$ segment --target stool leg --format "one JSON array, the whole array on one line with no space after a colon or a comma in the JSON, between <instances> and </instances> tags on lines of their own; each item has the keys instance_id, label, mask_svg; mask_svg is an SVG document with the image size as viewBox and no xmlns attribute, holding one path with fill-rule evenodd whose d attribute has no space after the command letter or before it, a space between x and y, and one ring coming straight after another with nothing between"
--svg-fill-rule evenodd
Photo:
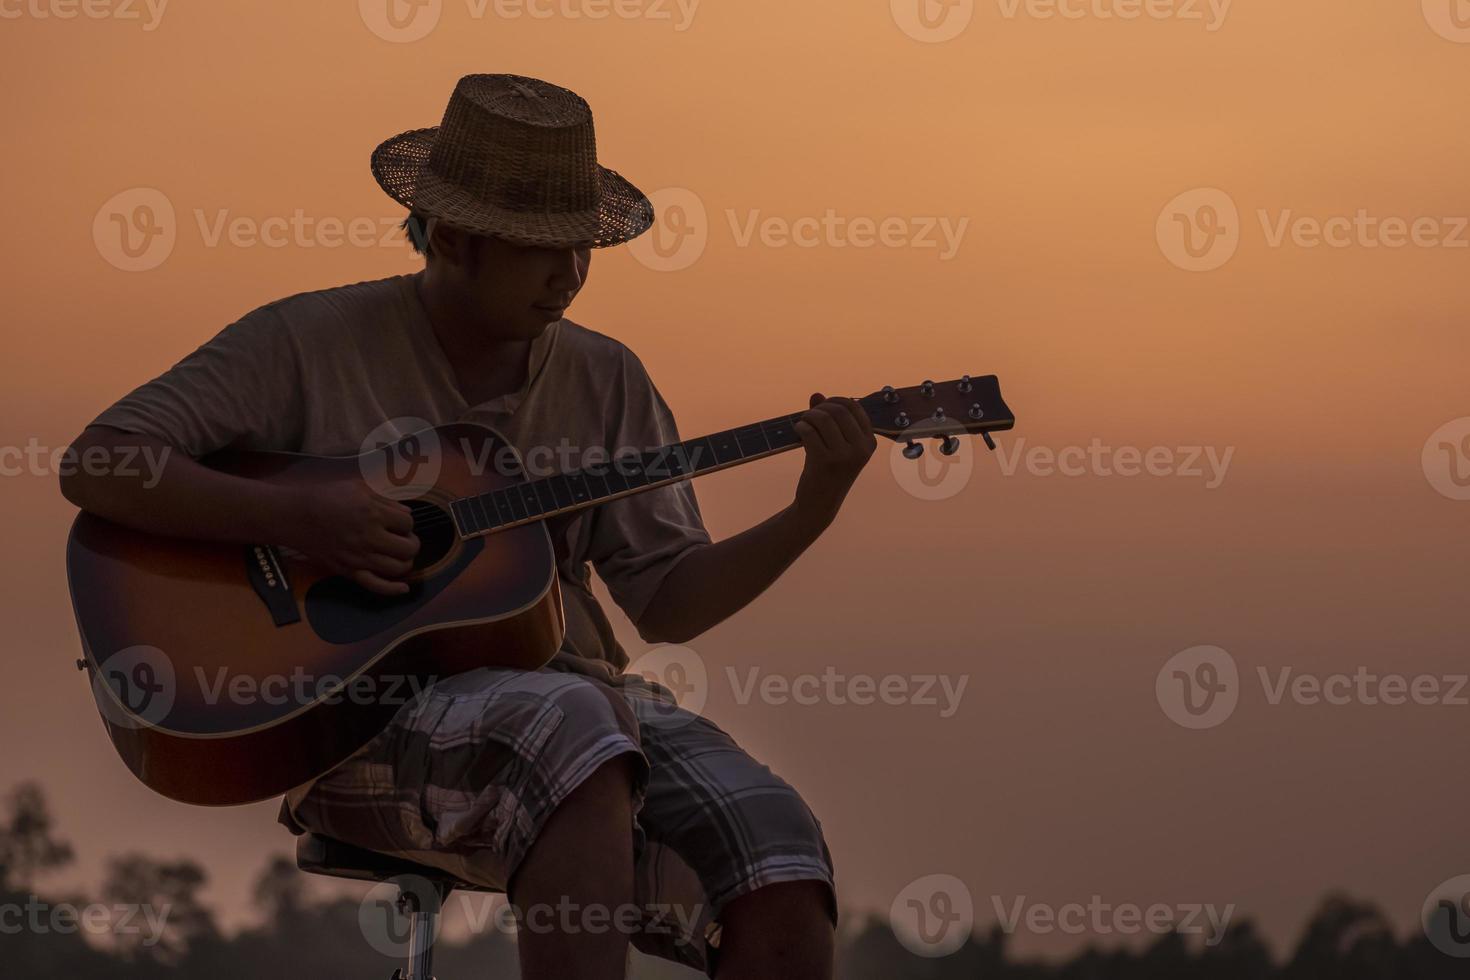
<instances>
[{"instance_id":1,"label":"stool leg","mask_svg":"<svg viewBox=\"0 0 1470 980\"><path fill-rule=\"evenodd\" d=\"M407 974L402 969L395 971L392 980L434 980L432 970L433 948L437 915L450 889L419 880L417 888L408 887L401 881L396 905L401 912L409 916L409 939L407 955Z\"/></svg>"},{"instance_id":2,"label":"stool leg","mask_svg":"<svg viewBox=\"0 0 1470 980\"><path fill-rule=\"evenodd\" d=\"M404 980L434 980L432 973L432 958L436 916L433 911L419 910L414 913L411 919L408 958L409 975Z\"/></svg>"}]
</instances>

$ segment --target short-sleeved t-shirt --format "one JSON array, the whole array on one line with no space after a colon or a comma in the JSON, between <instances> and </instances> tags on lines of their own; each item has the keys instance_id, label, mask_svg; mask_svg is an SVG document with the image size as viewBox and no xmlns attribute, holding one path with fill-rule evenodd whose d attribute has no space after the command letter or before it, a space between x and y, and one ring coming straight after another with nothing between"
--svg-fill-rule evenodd
<instances>
[{"instance_id":1,"label":"short-sleeved t-shirt","mask_svg":"<svg viewBox=\"0 0 1470 980\"><path fill-rule=\"evenodd\" d=\"M466 403L417 293L415 274L298 294L252 310L158 378L130 392L92 423L155 437L196 458L224 448L291 451L321 455L354 455L391 420L396 428L418 419L431 426L465 420L495 427L524 457L536 448L545 467L566 456L565 447L648 450L680 440L673 415L638 359L623 343L564 319L548 327L531 345L523 389L473 406ZM635 624L673 566L693 549L710 541L691 485L686 481L619 498L550 522L568 627L562 651L621 671L629 660L589 587L589 561L613 598Z\"/></svg>"}]
</instances>

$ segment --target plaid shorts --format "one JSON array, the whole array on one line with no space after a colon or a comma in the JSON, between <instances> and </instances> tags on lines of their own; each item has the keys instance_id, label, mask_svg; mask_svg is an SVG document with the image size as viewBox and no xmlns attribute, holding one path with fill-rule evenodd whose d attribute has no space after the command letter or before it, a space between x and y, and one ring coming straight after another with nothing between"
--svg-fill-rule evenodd
<instances>
[{"instance_id":1,"label":"plaid shorts","mask_svg":"<svg viewBox=\"0 0 1470 980\"><path fill-rule=\"evenodd\" d=\"M792 787L751 757L711 721L678 707L669 690L636 674L610 676L585 671L565 652L540 672L479 669L438 682L400 710L388 728L356 754L315 782L295 805L283 804L280 821L298 833L307 831L443 869L461 879L502 891L552 812L590 774L613 757L636 752L635 814L636 906L642 914L632 944L645 952L712 973L719 943L719 912L730 900L769 883L814 879L828 884L829 914L837 921L832 862L817 819Z\"/></svg>"}]
</instances>

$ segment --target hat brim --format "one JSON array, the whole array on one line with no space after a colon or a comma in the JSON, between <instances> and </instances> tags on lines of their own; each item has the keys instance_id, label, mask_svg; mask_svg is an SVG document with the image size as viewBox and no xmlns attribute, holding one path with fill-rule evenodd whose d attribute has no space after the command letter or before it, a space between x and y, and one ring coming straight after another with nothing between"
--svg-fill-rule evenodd
<instances>
[{"instance_id":1,"label":"hat brim","mask_svg":"<svg viewBox=\"0 0 1470 980\"><path fill-rule=\"evenodd\" d=\"M601 192L598 206L577 212L532 212L501 209L429 171L427 163L439 126L402 133L382 142L372 153L371 166L374 177L388 195L414 212L439 218L456 227L520 244L547 247L609 247L637 238L652 225L655 210L646 195L614 170L599 166Z\"/></svg>"}]
</instances>

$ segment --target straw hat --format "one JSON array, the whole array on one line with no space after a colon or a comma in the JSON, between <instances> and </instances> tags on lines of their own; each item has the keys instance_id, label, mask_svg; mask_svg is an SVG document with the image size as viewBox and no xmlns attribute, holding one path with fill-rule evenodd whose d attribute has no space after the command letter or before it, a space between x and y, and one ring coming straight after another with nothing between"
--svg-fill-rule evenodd
<instances>
[{"instance_id":1,"label":"straw hat","mask_svg":"<svg viewBox=\"0 0 1470 980\"><path fill-rule=\"evenodd\" d=\"M608 247L634 239L653 224L653 204L627 179L597 163L593 120L589 104L574 92L541 80L510 74L474 74L459 79L439 126L402 133L378 145L371 157L372 174L389 195L413 211L463 229L524 245Z\"/></svg>"}]
</instances>

